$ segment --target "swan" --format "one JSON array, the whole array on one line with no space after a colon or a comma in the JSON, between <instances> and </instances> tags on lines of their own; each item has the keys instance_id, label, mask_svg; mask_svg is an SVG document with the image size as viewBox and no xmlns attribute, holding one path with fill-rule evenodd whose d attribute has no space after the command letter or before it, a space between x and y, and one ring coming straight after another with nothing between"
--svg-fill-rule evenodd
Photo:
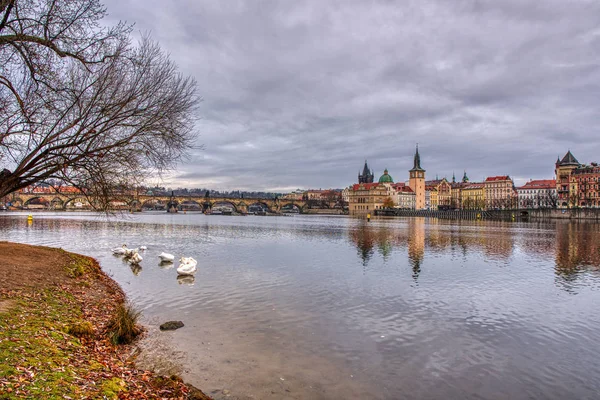
<instances>
[{"instance_id":1,"label":"swan","mask_svg":"<svg viewBox=\"0 0 600 400\"><path fill-rule=\"evenodd\" d=\"M179 260L180 264L177 268L177 273L180 275L192 275L196 273L196 269L197 261L194 259L190 257L183 257Z\"/></svg>"},{"instance_id":2,"label":"swan","mask_svg":"<svg viewBox=\"0 0 600 400\"><path fill-rule=\"evenodd\" d=\"M139 254L138 252L134 252L129 258L129 263L133 265L136 265L140 263L143 259Z\"/></svg>"},{"instance_id":3,"label":"swan","mask_svg":"<svg viewBox=\"0 0 600 400\"><path fill-rule=\"evenodd\" d=\"M162 252L158 257L160 258L162 262L173 262L174 260L174 255L168 253Z\"/></svg>"},{"instance_id":4,"label":"swan","mask_svg":"<svg viewBox=\"0 0 600 400\"><path fill-rule=\"evenodd\" d=\"M130 258L134 256L136 253L137 255L139 250L138 248L132 249L125 248L125 252L124 255L126 258Z\"/></svg>"},{"instance_id":5,"label":"swan","mask_svg":"<svg viewBox=\"0 0 600 400\"><path fill-rule=\"evenodd\" d=\"M114 255L125 255L127 250L128 250L126 244L123 244L122 247L114 248L111 250Z\"/></svg>"}]
</instances>

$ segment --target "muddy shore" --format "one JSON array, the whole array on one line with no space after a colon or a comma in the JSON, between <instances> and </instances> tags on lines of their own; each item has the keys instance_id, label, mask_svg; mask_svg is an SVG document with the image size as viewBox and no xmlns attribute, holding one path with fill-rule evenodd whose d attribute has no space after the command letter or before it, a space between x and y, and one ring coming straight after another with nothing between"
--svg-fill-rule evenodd
<instances>
[{"instance_id":1,"label":"muddy shore","mask_svg":"<svg viewBox=\"0 0 600 400\"><path fill-rule=\"evenodd\" d=\"M161 375L161 371L144 370L136 364L137 345L114 345L109 339L109 326L118 306L126 302L125 296L118 284L105 274L94 259L53 248L4 242L0 242L0 343L0 399L47 398L184 399L211 399L199 390L185 383L176 375Z\"/></svg>"}]
</instances>

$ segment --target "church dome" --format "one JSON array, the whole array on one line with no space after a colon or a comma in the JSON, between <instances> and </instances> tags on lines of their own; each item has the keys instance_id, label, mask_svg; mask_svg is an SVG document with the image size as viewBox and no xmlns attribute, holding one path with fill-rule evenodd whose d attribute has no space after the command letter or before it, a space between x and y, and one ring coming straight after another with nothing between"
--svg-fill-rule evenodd
<instances>
[{"instance_id":1,"label":"church dome","mask_svg":"<svg viewBox=\"0 0 600 400\"><path fill-rule=\"evenodd\" d=\"M386 169L385 168L384 173L379 179L379 183L394 183L393 180L392 176L388 174L388 170Z\"/></svg>"}]
</instances>

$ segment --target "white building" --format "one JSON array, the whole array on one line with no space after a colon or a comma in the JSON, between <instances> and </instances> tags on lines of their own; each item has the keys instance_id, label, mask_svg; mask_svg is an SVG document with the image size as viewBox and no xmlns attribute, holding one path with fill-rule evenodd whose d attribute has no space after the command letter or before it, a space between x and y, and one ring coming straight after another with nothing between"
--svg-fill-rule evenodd
<instances>
[{"instance_id":1,"label":"white building","mask_svg":"<svg viewBox=\"0 0 600 400\"><path fill-rule=\"evenodd\" d=\"M416 195L409 185L401 184L394 184L395 194L393 199L395 204L397 208L405 210L415 210L416 206Z\"/></svg>"},{"instance_id":2,"label":"white building","mask_svg":"<svg viewBox=\"0 0 600 400\"><path fill-rule=\"evenodd\" d=\"M557 197L556 182L553 178L552 180L532 180L526 183L524 186L516 188L518 199L518 208L555 208L557 205Z\"/></svg>"}]
</instances>

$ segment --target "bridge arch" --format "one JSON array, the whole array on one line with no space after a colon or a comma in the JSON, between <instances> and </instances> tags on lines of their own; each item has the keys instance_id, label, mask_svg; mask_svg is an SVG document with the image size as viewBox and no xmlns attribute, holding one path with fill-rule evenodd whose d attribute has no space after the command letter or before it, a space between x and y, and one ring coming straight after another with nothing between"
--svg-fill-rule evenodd
<instances>
[{"instance_id":1,"label":"bridge arch","mask_svg":"<svg viewBox=\"0 0 600 400\"><path fill-rule=\"evenodd\" d=\"M75 197L76 198L71 198L66 200L63 205L64 210L65 209L71 208L78 209L82 209L89 208L90 206L89 202L85 198Z\"/></svg>"},{"instance_id":2,"label":"bridge arch","mask_svg":"<svg viewBox=\"0 0 600 400\"><path fill-rule=\"evenodd\" d=\"M270 206L265 202L261 201L255 201L248 206L248 213L251 213L265 211L271 212L272 211Z\"/></svg>"},{"instance_id":3,"label":"bridge arch","mask_svg":"<svg viewBox=\"0 0 600 400\"><path fill-rule=\"evenodd\" d=\"M297 212L301 212L303 211L302 206L302 204L296 204L298 203L291 201L293 202L286 202L281 204L280 207L280 211L288 210L292 210L293 209L299 211Z\"/></svg>"},{"instance_id":4,"label":"bridge arch","mask_svg":"<svg viewBox=\"0 0 600 400\"><path fill-rule=\"evenodd\" d=\"M238 208L234 202L226 200L217 200L212 204L211 209L213 209L213 210L218 207L226 206L230 206L233 210L234 212L238 212Z\"/></svg>"},{"instance_id":5,"label":"bridge arch","mask_svg":"<svg viewBox=\"0 0 600 400\"><path fill-rule=\"evenodd\" d=\"M148 199L141 204L141 208L143 209L147 209L158 210L156 209L164 210L166 207L166 202L165 202L160 199Z\"/></svg>"},{"instance_id":6,"label":"bridge arch","mask_svg":"<svg viewBox=\"0 0 600 400\"><path fill-rule=\"evenodd\" d=\"M56 196L50 202L49 207L52 209L60 209L64 208L64 202L60 197Z\"/></svg>"},{"instance_id":7,"label":"bridge arch","mask_svg":"<svg viewBox=\"0 0 600 400\"><path fill-rule=\"evenodd\" d=\"M32 197L25 201L26 202L22 205L26 207L32 205L38 206L42 206L46 207L49 203L49 201L45 198L41 196L34 196L36 197Z\"/></svg>"},{"instance_id":8,"label":"bridge arch","mask_svg":"<svg viewBox=\"0 0 600 400\"><path fill-rule=\"evenodd\" d=\"M203 206L198 202L194 200L185 200L180 203L179 208L179 209L183 210L196 211L203 211Z\"/></svg>"}]
</instances>

